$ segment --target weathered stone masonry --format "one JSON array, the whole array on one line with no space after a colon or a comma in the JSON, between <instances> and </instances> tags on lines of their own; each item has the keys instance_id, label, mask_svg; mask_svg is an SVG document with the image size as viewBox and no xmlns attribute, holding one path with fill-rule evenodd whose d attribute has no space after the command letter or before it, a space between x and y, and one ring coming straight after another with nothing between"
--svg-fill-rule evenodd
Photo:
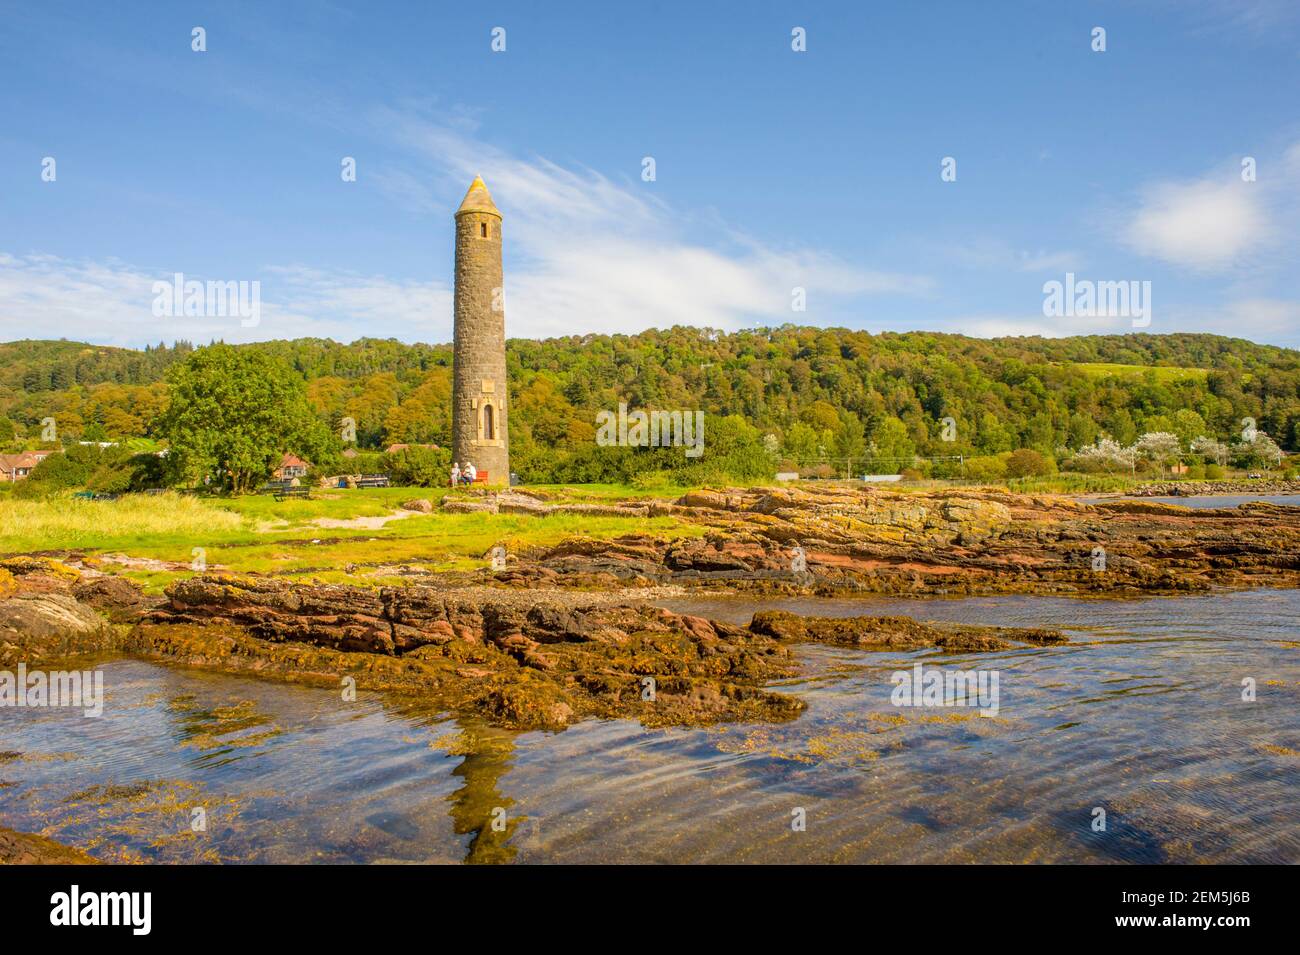
<instances>
[{"instance_id":1,"label":"weathered stone masonry","mask_svg":"<svg viewBox=\"0 0 1300 955\"><path fill-rule=\"evenodd\" d=\"M509 479L508 422L503 289L501 217L481 177L476 177L456 214L455 255L453 429L453 460L463 465L471 461L479 472L487 471L490 485L506 485Z\"/></svg>"}]
</instances>

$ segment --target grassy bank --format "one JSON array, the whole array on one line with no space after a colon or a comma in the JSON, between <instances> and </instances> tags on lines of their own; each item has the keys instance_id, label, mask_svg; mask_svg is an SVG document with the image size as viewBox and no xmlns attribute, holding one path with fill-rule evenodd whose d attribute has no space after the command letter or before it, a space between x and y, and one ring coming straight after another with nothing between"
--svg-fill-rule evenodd
<instances>
[{"instance_id":1,"label":"grassy bank","mask_svg":"<svg viewBox=\"0 0 1300 955\"><path fill-rule=\"evenodd\" d=\"M40 501L0 500L0 555L73 550L99 562L101 569L137 579L153 591L192 573L196 558L212 569L308 576L325 581L349 580L364 569L401 564L437 571L483 567L485 555L499 543L511 550L550 546L572 536L606 539L639 532L669 537L701 534L702 529L670 517L650 518L627 516L420 513L402 510L399 504L416 496L438 502L450 492L439 489L390 488L353 490L314 490L312 499L275 501L273 497L199 498L173 494L124 496L112 501L85 501L66 496ZM608 501L620 496L612 486L553 491L559 500Z\"/></svg>"}]
</instances>

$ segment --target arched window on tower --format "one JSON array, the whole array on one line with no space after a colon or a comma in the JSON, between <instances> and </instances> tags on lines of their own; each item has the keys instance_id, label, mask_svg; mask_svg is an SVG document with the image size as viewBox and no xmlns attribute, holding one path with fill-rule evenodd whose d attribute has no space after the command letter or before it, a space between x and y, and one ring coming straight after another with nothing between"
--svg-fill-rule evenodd
<instances>
[{"instance_id":1,"label":"arched window on tower","mask_svg":"<svg viewBox=\"0 0 1300 955\"><path fill-rule=\"evenodd\" d=\"M486 440L495 440L495 433L494 410L490 404L484 405L483 416L483 438Z\"/></svg>"}]
</instances>

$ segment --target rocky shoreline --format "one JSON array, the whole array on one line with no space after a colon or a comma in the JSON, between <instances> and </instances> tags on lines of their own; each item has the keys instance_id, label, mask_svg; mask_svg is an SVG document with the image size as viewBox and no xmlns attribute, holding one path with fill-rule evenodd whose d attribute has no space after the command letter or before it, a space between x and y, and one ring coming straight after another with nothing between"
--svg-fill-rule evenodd
<instances>
[{"instance_id":1,"label":"rocky shoreline","mask_svg":"<svg viewBox=\"0 0 1300 955\"><path fill-rule=\"evenodd\" d=\"M827 620L759 612L745 628L654 607L663 594L717 591L774 594L1120 594L1201 592L1220 587L1300 585L1300 510L1263 504L1196 510L1147 501L1076 502L1063 497L1017 495L989 489L910 493L827 485L817 489L761 488L694 491L653 509L702 527L702 534L666 540L643 534L602 541L580 538L510 555L505 570L414 577L404 586L325 585L261 576L204 575L172 582L163 598L147 598L127 579L99 573L89 562L29 556L0 560L0 668L110 653L320 685L404 694L445 711L473 714L502 727L559 729L581 719L626 717L654 726L791 719L803 709L798 699L765 688L800 671L792 646L809 641L876 649L988 652L1019 644L1048 645L1064 641L1054 632L928 625L897 616Z\"/></svg>"},{"instance_id":2,"label":"rocky shoreline","mask_svg":"<svg viewBox=\"0 0 1300 955\"><path fill-rule=\"evenodd\" d=\"M1140 497L1201 496L1256 494L1278 495L1291 494L1300 495L1300 481L1272 480L1234 481L1177 481L1147 484L1130 492L1129 496Z\"/></svg>"},{"instance_id":3,"label":"rocky shoreline","mask_svg":"<svg viewBox=\"0 0 1300 955\"><path fill-rule=\"evenodd\" d=\"M98 861L81 850L38 835L19 832L0 826L0 865L97 865Z\"/></svg>"},{"instance_id":4,"label":"rocky shoreline","mask_svg":"<svg viewBox=\"0 0 1300 955\"><path fill-rule=\"evenodd\" d=\"M963 595L1006 593L1057 594L1179 593L1240 586L1294 586L1300 579L1300 510L1261 503L1222 509L1195 509L1144 501L1101 501L1087 505L1062 496L1020 495L991 488L909 493L837 486L812 489L735 489L692 492L658 509L705 528L703 536L666 541L647 536L628 536L612 541L570 540L552 548L515 555L503 580L522 586L644 587L709 585L744 591L773 593Z\"/></svg>"},{"instance_id":5,"label":"rocky shoreline","mask_svg":"<svg viewBox=\"0 0 1300 955\"><path fill-rule=\"evenodd\" d=\"M74 594L87 588L55 560L26 564L9 599L0 602L0 667L47 665L75 653L117 652L162 662L361 691L381 691L415 698L431 708L478 716L500 727L557 730L585 718L636 718L646 725L703 725L725 721L779 721L796 717L804 707L799 699L765 689L768 683L800 672L792 647L802 642L822 642L871 650L935 648L944 652L990 652L1019 644L1048 645L1065 641L1053 631L923 624L901 616L826 620L768 613L756 615L750 627L739 627L634 602L549 593L457 592L417 586L389 588L294 584L269 578L200 576L171 585L163 602L150 606L122 592L112 605L93 609Z\"/></svg>"},{"instance_id":6,"label":"rocky shoreline","mask_svg":"<svg viewBox=\"0 0 1300 955\"><path fill-rule=\"evenodd\" d=\"M509 554L505 569L436 574L398 567L406 586L327 585L253 575L202 575L176 581L158 598L74 553L0 559L0 670L92 664L113 655L336 689L343 706L353 693L377 691L404 705L471 716L501 728L556 731L589 718L633 718L649 726L771 723L795 719L806 704L771 685L802 673L797 645L814 643L863 649L973 654L1067 642L1052 630L926 624L907 617L818 618L761 610L743 627L655 607L664 598L715 592L763 595L1132 594L1203 592L1219 587L1300 586L1300 509L1261 504L1201 510L1135 499L1082 503L1063 497L1017 495L990 489L916 493L830 486L812 489L728 489L695 491L673 502L628 502L596 506L599 512L674 517L702 531L670 540L636 533L604 542L581 537ZM0 828L0 863L94 863L89 855L39 836ZM541 499L510 493L468 503L489 510L545 515L551 506ZM348 567L349 575L364 582L368 568Z\"/></svg>"}]
</instances>

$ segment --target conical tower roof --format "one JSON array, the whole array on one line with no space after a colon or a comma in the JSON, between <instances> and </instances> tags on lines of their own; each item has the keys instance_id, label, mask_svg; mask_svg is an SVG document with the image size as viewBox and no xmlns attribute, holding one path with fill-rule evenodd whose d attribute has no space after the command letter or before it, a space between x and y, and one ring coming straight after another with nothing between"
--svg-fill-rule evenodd
<instances>
[{"instance_id":1,"label":"conical tower roof","mask_svg":"<svg viewBox=\"0 0 1300 955\"><path fill-rule=\"evenodd\" d=\"M457 216L467 213L485 213L500 217L501 215L494 203L488 190L481 176L476 176L471 185L464 199L456 213Z\"/></svg>"}]
</instances>

